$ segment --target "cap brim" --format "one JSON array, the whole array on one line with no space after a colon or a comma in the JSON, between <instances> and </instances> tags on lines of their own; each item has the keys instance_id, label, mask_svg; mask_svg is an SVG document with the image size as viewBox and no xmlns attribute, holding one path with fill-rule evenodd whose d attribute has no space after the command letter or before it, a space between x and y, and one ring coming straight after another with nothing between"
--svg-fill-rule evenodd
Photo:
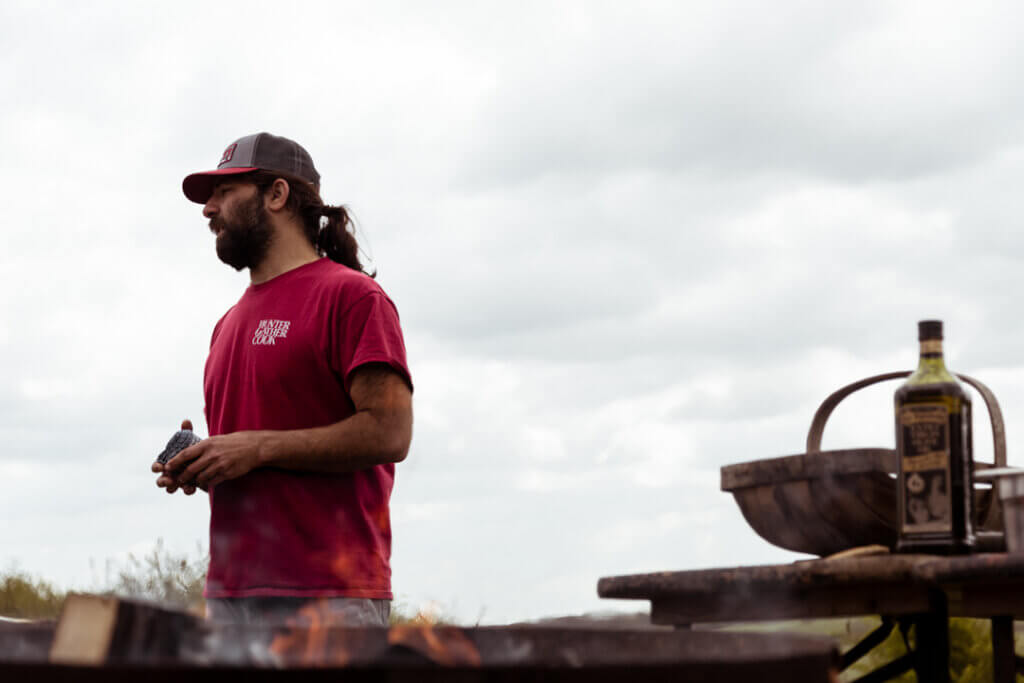
<instances>
[{"instance_id":1,"label":"cap brim","mask_svg":"<svg viewBox=\"0 0 1024 683\"><path fill-rule=\"evenodd\" d=\"M183 192L190 201L201 204L206 204L213 192L214 185L224 176L240 174L260 170L256 167L232 167L190 174L183 179L182 186Z\"/></svg>"}]
</instances>

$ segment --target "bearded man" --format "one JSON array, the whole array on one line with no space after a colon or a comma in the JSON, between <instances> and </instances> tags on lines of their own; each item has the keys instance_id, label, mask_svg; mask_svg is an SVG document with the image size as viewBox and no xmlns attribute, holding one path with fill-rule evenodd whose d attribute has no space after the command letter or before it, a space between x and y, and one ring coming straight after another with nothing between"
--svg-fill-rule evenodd
<instances>
[{"instance_id":1,"label":"bearded man","mask_svg":"<svg viewBox=\"0 0 1024 683\"><path fill-rule=\"evenodd\" d=\"M185 197L203 205L220 259L237 270L249 269L250 286L214 328L204 375L205 412L210 436L161 465L154 463L158 486L191 495L198 487L208 491L210 503L210 564L205 591L208 614L214 621L277 624L315 608L320 622L353 625L387 625L392 596L390 580L391 534L389 504L396 464L407 456L412 433L412 386L396 307L374 279L363 272L346 208L324 204L319 195L320 177L308 152L292 140L264 133L242 137L227 147L216 170L191 174L182 181Z\"/></svg>"}]
</instances>

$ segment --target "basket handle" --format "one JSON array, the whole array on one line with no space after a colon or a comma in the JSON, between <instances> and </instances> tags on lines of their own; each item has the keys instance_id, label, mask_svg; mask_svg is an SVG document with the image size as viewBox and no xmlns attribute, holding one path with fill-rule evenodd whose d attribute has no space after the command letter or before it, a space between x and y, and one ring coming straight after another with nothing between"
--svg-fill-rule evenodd
<instances>
[{"instance_id":1,"label":"basket handle","mask_svg":"<svg viewBox=\"0 0 1024 683\"><path fill-rule=\"evenodd\" d=\"M882 374L863 379L848 385L836 391L825 399L815 413L807 438L807 455L819 453L823 431L828 418L837 405L848 395L866 386L893 379L905 378L910 375L910 370ZM962 374L956 374L959 378L975 389L982 397L987 407L993 434L993 448L996 467L1006 467L1006 458L1005 429L1001 410L995 397L988 387L978 380Z\"/></svg>"}]
</instances>

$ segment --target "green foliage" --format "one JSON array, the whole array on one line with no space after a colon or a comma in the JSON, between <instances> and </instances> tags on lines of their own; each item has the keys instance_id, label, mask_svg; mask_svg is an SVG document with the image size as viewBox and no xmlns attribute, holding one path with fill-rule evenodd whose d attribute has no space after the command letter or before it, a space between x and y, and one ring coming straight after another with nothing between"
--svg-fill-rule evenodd
<instances>
[{"instance_id":1,"label":"green foliage","mask_svg":"<svg viewBox=\"0 0 1024 683\"><path fill-rule=\"evenodd\" d=\"M991 621L984 619L952 618L949 627L950 661L950 678L953 683L987 683L993 680L993 670L991 632ZM852 681L888 662L895 660L907 652L907 644L899 630L895 628L888 639L843 673L841 680ZM842 651L851 647L881 622L877 619L859 619L860 627L848 637L839 639ZM915 673L907 672L892 680L905 683L917 681ZM915 648L915 633L912 627L906 637L911 648ZM1017 651L1021 651L1022 639L1017 638Z\"/></svg>"},{"instance_id":2,"label":"green foliage","mask_svg":"<svg viewBox=\"0 0 1024 683\"><path fill-rule=\"evenodd\" d=\"M882 666L903 656L908 650L903 634L897 626L893 629L888 638L842 673L841 681L852 681ZM840 638L840 648L844 653L881 624L880 619L873 618L857 619L857 626L850 629L848 636ZM912 683L917 680L916 676L911 670L891 680L901 683ZM913 646L913 630L908 634L911 647Z\"/></svg>"},{"instance_id":3,"label":"green foliage","mask_svg":"<svg viewBox=\"0 0 1024 683\"><path fill-rule=\"evenodd\" d=\"M106 561L104 581L90 592L129 598L155 601L171 608L202 612L204 605L202 593L209 558L200 549L193 555L173 553L165 548L163 540L159 539L152 551L140 558L130 554L123 562ZM34 578L19 570L12 568L0 574L0 616L29 619L57 618L65 597L65 591L60 590L45 580Z\"/></svg>"},{"instance_id":4,"label":"green foliage","mask_svg":"<svg viewBox=\"0 0 1024 683\"><path fill-rule=\"evenodd\" d=\"M993 680L993 653L991 639L991 624L989 620L957 618L950 620L949 634L950 642L950 666L951 680L960 683L979 683Z\"/></svg>"},{"instance_id":5,"label":"green foliage","mask_svg":"<svg viewBox=\"0 0 1024 683\"><path fill-rule=\"evenodd\" d=\"M0 574L0 616L25 619L39 619L56 618L60 611L65 594L47 582L33 578L13 567Z\"/></svg>"},{"instance_id":6,"label":"green foliage","mask_svg":"<svg viewBox=\"0 0 1024 683\"><path fill-rule=\"evenodd\" d=\"M140 559L132 554L122 563L107 561L105 587L101 592L114 596L155 601L170 608L202 611L204 604L202 593L209 559L198 547L195 555L173 553L166 549L162 539L158 540L152 551Z\"/></svg>"},{"instance_id":7,"label":"green foliage","mask_svg":"<svg viewBox=\"0 0 1024 683\"><path fill-rule=\"evenodd\" d=\"M950 657L950 678L953 683L988 683L993 680L991 622L986 619L952 618L949 627ZM784 632L826 636L836 641L840 652L846 652L882 624L878 617L859 617L855 618L752 623L731 625L728 630ZM889 637L839 676L841 681L853 681L904 655L908 651L903 635L896 626ZM903 683L912 683L917 680L913 672L909 671L891 680ZM1024 653L1024 634L1015 636L1017 653ZM915 635L912 627L906 637L911 648L915 647ZM1024 682L1024 676L1017 675L1018 683Z\"/></svg>"}]
</instances>

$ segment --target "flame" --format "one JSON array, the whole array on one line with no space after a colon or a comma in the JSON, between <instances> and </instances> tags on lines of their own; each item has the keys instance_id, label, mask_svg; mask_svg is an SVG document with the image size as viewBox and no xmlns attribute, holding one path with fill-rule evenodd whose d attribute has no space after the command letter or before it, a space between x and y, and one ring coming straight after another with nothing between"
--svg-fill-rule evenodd
<instances>
[{"instance_id":1,"label":"flame","mask_svg":"<svg viewBox=\"0 0 1024 683\"><path fill-rule=\"evenodd\" d=\"M328 626L341 624L332 624L331 613L324 598L309 602L298 610L295 616L287 621L288 631L276 635L270 646L271 653L288 660L297 660L306 664L329 664L343 667L351 660L350 653L343 647L327 648Z\"/></svg>"},{"instance_id":2,"label":"flame","mask_svg":"<svg viewBox=\"0 0 1024 683\"><path fill-rule=\"evenodd\" d=\"M461 629L453 627L436 627L428 625L412 624L392 626L388 632L388 645L400 645L412 649L436 663L445 666L466 666L479 667L481 663L481 656L474 644Z\"/></svg>"},{"instance_id":3,"label":"flame","mask_svg":"<svg viewBox=\"0 0 1024 683\"><path fill-rule=\"evenodd\" d=\"M270 652L286 664L297 664L309 666L345 666L351 664L361 650L360 660L365 660L367 655L365 648L383 634L381 629L336 628L346 626L339 614L330 610L327 599L318 599L306 604L288 621L286 630L276 635L270 645ZM439 627L429 621L431 616L421 612L413 622L389 628L386 634L386 645L408 648L442 666L481 666L481 656L474 644L462 629L455 627Z\"/></svg>"},{"instance_id":4,"label":"flame","mask_svg":"<svg viewBox=\"0 0 1024 683\"><path fill-rule=\"evenodd\" d=\"M437 625L440 620L442 612L441 606L436 601L428 601L420 604L416 616L412 619L412 623L422 625L432 626Z\"/></svg>"}]
</instances>

